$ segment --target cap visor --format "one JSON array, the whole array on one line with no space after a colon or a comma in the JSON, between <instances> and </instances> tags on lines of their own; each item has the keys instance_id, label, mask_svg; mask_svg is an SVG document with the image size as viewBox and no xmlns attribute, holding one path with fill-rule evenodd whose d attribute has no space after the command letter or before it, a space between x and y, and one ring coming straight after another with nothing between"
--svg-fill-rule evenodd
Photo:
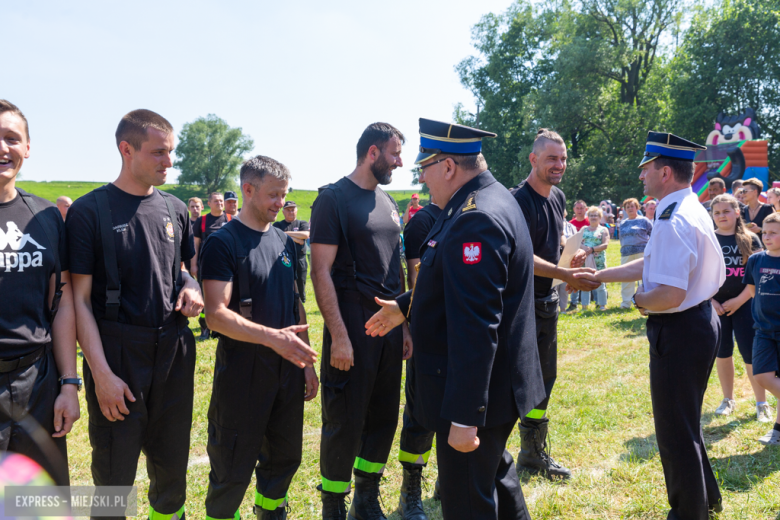
<instances>
[{"instance_id":1,"label":"cap visor","mask_svg":"<svg viewBox=\"0 0 780 520\"><path fill-rule=\"evenodd\" d=\"M415 164L419 164L436 156L438 154L432 154L428 153L420 152L417 157L414 163Z\"/></svg>"},{"instance_id":2,"label":"cap visor","mask_svg":"<svg viewBox=\"0 0 780 520\"><path fill-rule=\"evenodd\" d=\"M640 168L649 163L653 161L659 157L656 156L651 156L647 157L644 157L642 161L639 165L638 167Z\"/></svg>"}]
</instances>

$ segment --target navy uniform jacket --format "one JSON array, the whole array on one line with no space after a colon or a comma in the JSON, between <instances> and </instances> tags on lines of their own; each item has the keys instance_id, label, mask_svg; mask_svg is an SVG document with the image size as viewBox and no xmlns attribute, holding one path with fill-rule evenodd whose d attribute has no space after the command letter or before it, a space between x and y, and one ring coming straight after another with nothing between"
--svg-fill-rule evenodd
<instances>
[{"instance_id":1,"label":"navy uniform jacket","mask_svg":"<svg viewBox=\"0 0 780 520\"><path fill-rule=\"evenodd\" d=\"M416 372L414 417L427 429L441 431L454 422L467 426L492 427L511 422L525 415L546 397L536 342L533 278L533 251L526 223L519 205L505 187L498 183L489 171L485 171L464 185L447 204L422 247L420 269L414 294L407 292L397 299L400 308L409 318L414 347L414 359Z\"/></svg>"}]
</instances>

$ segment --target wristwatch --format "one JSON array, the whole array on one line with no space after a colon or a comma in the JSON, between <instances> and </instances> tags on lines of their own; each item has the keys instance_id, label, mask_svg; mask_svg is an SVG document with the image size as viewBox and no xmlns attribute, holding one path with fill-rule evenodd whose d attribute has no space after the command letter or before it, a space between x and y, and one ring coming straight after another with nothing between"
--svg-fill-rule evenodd
<instances>
[{"instance_id":1,"label":"wristwatch","mask_svg":"<svg viewBox=\"0 0 780 520\"><path fill-rule=\"evenodd\" d=\"M76 378L60 378L60 386L62 386L68 384L76 385L77 387L77 391L80 391L82 387L82 379L78 377L74 377Z\"/></svg>"},{"instance_id":2,"label":"wristwatch","mask_svg":"<svg viewBox=\"0 0 780 520\"><path fill-rule=\"evenodd\" d=\"M637 303L635 299L636 293L631 297L631 302L633 303L634 307L638 309L643 309Z\"/></svg>"}]
</instances>

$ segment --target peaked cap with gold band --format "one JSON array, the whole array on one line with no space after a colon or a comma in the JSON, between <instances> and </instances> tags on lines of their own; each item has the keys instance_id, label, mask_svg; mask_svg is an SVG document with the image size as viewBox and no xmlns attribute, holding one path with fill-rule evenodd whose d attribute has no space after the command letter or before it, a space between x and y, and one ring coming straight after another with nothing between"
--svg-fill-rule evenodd
<instances>
[{"instance_id":1,"label":"peaked cap with gold band","mask_svg":"<svg viewBox=\"0 0 780 520\"><path fill-rule=\"evenodd\" d=\"M684 139L673 134L649 131L648 134L644 157L639 166L642 167L647 164L660 157L684 161L693 162L695 155L698 150L705 150L707 146L703 146Z\"/></svg>"},{"instance_id":2,"label":"peaked cap with gold band","mask_svg":"<svg viewBox=\"0 0 780 520\"><path fill-rule=\"evenodd\" d=\"M478 155L482 150L482 137L496 137L495 133L485 131L461 125L419 118L419 129L421 142L419 152L414 164L419 164L439 154L458 155Z\"/></svg>"}]
</instances>

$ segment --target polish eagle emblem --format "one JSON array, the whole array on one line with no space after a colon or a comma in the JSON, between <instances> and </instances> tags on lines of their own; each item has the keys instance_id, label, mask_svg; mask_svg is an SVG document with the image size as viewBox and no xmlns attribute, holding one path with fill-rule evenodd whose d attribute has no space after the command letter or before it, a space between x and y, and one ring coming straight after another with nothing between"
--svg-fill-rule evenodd
<instances>
[{"instance_id":1,"label":"polish eagle emblem","mask_svg":"<svg viewBox=\"0 0 780 520\"><path fill-rule=\"evenodd\" d=\"M463 243L463 259L464 263L469 264L475 264L481 261L481 243L477 242L478 243Z\"/></svg>"}]
</instances>

